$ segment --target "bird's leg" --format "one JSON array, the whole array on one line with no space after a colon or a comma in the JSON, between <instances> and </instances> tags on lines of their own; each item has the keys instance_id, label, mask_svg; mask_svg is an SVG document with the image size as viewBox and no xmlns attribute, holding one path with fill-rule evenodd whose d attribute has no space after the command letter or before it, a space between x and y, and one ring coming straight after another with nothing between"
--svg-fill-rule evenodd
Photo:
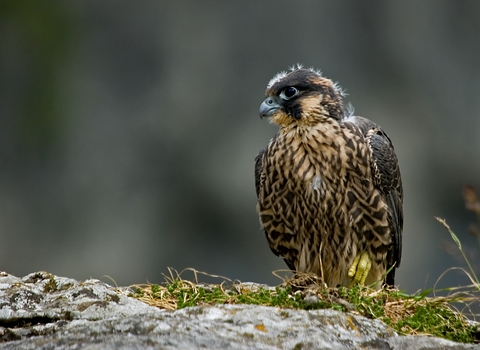
<instances>
[{"instance_id":1,"label":"bird's leg","mask_svg":"<svg viewBox=\"0 0 480 350\"><path fill-rule=\"evenodd\" d=\"M353 262L348 271L348 277L353 278L350 284L350 288L356 284L364 285L367 276L371 268L371 261L369 256L367 252L363 252L356 256Z\"/></svg>"}]
</instances>

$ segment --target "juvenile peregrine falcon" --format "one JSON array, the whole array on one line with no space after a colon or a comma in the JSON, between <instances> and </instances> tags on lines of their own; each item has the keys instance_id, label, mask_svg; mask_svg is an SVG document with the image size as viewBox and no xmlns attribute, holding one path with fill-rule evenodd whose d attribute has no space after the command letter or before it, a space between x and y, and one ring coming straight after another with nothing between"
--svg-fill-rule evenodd
<instances>
[{"instance_id":1,"label":"juvenile peregrine falcon","mask_svg":"<svg viewBox=\"0 0 480 350\"><path fill-rule=\"evenodd\" d=\"M296 66L289 71L277 74L267 85L266 98L260 106L260 117L267 117L279 126L279 132L258 155L255 160L255 181L260 221L271 249L278 256L282 257L291 270L315 273L331 288L338 285L349 286L357 283L369 285L377 282L376 289L384 282L393 286L395 270L400 264L403 221L403 195L400 171L392 142L382 128L366 118L355 116L344 108L342 100L344 94L340 87L317 71Z\"/></svg>"}]
</instances>

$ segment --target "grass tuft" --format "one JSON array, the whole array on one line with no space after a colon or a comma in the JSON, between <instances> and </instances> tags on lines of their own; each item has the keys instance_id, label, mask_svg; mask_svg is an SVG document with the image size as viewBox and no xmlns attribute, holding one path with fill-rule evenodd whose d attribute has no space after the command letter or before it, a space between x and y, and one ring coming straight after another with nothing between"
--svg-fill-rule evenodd
<instances>
[{"instance_id":1,"label":"grass tuft","mask_svg":"<svg viewBox=\"0 0 480 350\"><path fill-rule=\"evenodd\" d=\"M207 284L198 282L198 274L210 275L191 269L179 273L169 268L170 273L164 284L136 285L130 296L138 299L150 305L169 310L176 310L191 306L223 304L250 304L308 310L332 308L341 311L346 311L381 320L403 335L428 335L441 337L458 342L471 343L478 342L478 327L467 320L465 316L452 306L452 302L463 302L465 293L444 297L427 297L433 290L427 290L413 295L409 295L399 290L391 288L376 290L358 285L351 288L327 288L321 284L317 276L309 274L297 274L283 282L280 286L271 287L248 283L235 282L219 276L213 276L222 279L221 284ZM180 276L187 271L194 272L195 282L184 279Z\"/></svg>"}]
</instances>

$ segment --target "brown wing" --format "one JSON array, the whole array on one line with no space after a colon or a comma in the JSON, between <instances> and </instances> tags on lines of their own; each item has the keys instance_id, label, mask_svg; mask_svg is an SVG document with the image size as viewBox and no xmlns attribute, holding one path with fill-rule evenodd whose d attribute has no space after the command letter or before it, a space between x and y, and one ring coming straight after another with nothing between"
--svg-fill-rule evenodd
<instances>
[{"instance_id":1,"label":"brown wing","mask_svg":"<svg viewBox=\"0 0 480 350\"><path fill-rule=\"evenodd\" d=\"M386 279L386 283L390 285L394 284L395 269L400 267L402 247L403 213L403 192L400 171L397 159L392 142L384 131L377 125L368 119L354 116L349 118L344 121L345 125L350 128L354 127L363 134L371 152L372 162L372 171L375 187L383 194L389 208L389 219L393 244L387 255L388 269L392 268Z\"/></svg>"}]
</instances>

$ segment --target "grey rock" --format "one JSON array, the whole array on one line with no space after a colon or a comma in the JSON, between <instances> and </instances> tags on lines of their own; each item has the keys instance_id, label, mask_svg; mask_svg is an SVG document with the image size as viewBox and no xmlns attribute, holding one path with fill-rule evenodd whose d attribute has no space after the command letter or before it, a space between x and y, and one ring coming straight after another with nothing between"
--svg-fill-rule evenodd
<instances>
[{"instance_id":1,"label":"grey rock","mask_svg":"<svg viewBox=\"0 0 480 350\"><path fill-rule=\"evenodd\" d=\"M200 349L327 349L474 349L474 345L456 343L434 337L410 337L400 336L381 322L350 313L344 313L333 310L322 310L308 311L249 305L225 305L192 307L173 312L152 307L125 295L126 289L114 288L98 280L78 281L53 275L45 272L37 272L21 278L4 273L0 273L0 349Z\"/></svg>"}]
</instances>

